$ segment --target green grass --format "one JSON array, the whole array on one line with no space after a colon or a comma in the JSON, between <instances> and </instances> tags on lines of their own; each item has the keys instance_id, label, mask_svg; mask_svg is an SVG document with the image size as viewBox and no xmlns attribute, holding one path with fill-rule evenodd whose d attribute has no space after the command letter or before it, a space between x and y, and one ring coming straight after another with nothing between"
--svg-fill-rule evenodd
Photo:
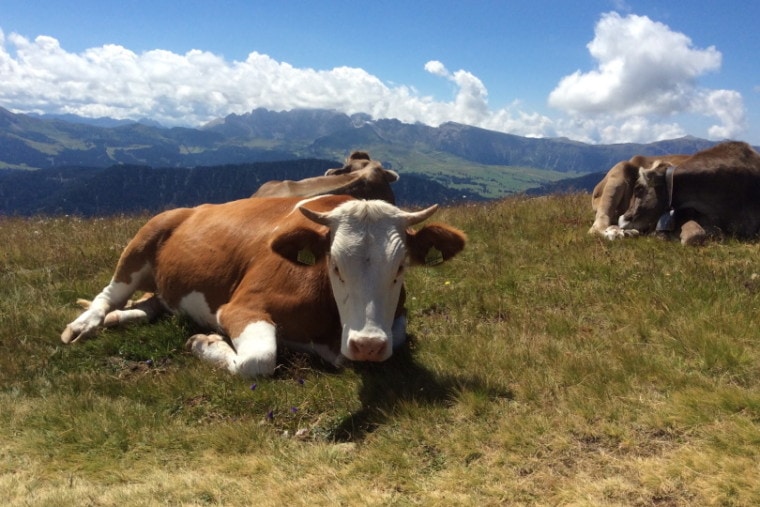
<instances>
[{"instance_id":1,"label":"green grass","mask_svg":"<svg viewBox=\"0 0 760 507\"><path fill-rule=\"evenodd\" d=\"M465 192L470 191L487 198L498 198L522 192L546 183L577 176L577 173L556 171L527 167L480 164L446 153L426 150L424 146L416 146L412 148L395 146L384 143L373 145L369 143L366 148L373 158L390 164L403 178L405 174L414 174L423 175L449 188L457 189ZM333 155L336 161L346 155L336 151Z\"/></svg>"},{"instance_id":2,"label":"green grass","mask_svg":"<svg viewBox=\"0 0 760 507\"><path fill-rule=\"evenodd\" d=\"M0 219L0 495L8 505L569 505L756 505L760 503L760 371L758 245L729 240L696 249L648 238L612 243L585 234L592 218L588 194L531 199L512 198L496 203L444 209L435 217L466 230L470 243L460 256L441 267L412 270L408 277L411 345L385 363L334 370L307 356L283 352L275 378L246 381L209 367L185 352L182 344L193 331L182 319L170 318L151 325L104 331L90 341L64 347L58 338L63 327L77 315L76 297L93 297L108 281L120 251L147 217Z\"/></svg>"}]
</instances>

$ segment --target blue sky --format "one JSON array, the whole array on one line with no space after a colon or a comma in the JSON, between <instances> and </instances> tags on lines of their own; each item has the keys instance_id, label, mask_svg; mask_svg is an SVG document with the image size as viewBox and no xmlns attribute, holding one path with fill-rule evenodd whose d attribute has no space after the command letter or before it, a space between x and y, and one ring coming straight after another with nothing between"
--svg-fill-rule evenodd
<instances>
[{"instance_id":1,"label":"blue sky","mask_svg":"<svg viewBox=\"0 0 760 507\"><path fill-rule=\"evenodd\" d=\"M281 111L298 107L322 107L437 125L447 120L522 135L545 137L563 136L587 142L645 142L688 135L714 139L733 138L760 144L760 74L758 70L760 3L735 0L675 2L622 0L548 1L309 1L98 1L0 0L0 106L16 112L65 113L123 118L152 118L166 125L198 125L231 113L243 114L258 106Z\"/></svg>"}]
</instances>

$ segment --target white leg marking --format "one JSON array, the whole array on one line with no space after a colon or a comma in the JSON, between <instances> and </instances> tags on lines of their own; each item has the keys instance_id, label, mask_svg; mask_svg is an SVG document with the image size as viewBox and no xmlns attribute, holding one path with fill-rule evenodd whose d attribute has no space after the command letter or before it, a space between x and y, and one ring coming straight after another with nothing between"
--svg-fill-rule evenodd
<instances>
[{"instance_id":1,"label":"white leg marking","mask_svg":"<svg viewBox=\"0 0 760 507\"><path fill-rule=\"evenodd\" d=\"M117 282L113 279L91 302L88 309L66 327L61 336L63 343L69 343L92 334L102 325L107 315L111 310L123 307L145 276L149 276L152 271L152 266L147 262L140 270L131 274L129 283Z\"/></svg>"},{"instance_id":2,"label":"white leg marking","mask_svg":"<svg viewBox=\"0 0 760 507\"><path fill-rule=\"evenodd\" d=\"M203 335L205 334L196 334L189 339L186 343L186 347L190 349L195 356L216 366L225 368L235 374L234 364L235 356L235 352L221 335L215 334Z\"/></svg>"},{"instance_id":3,"label":"white leg marking","mask_svg":"<svg viewBox=\"0 0 760 507\"><path fill-rule=\"evenodd\" d=\"M625 233L620 227L615 225L611 225L604 230L603 235L606 239L611 240L621 239L625 237Z\"/></svg>"},{"instance_id":4,"label":"white leg marking","mask_svg":"<svg viewBox=\"0 0 760 507\"><path fill-rule=\"evenodd\" d=\"M86 337L94 333L98 327L102 325L108 312L117 305L123 304L131 295L135 289L129 284L112 281L105 289L91 302L88 309L66 327L61 336L62 342L67 343L74 342L83 337Z\"/></svg>"},{"instance_id":5,"label":"white leg marking","mask_svg":"<svg viewBox=\"0 0 760 507\"><path fill-rule=\"evenodd\" d=\"M235 366L235 373L245 377L252 377L273 374L276 366L276 334L274 325L267 322L256 322L247 325L240 336L231 339L237 352L234 362Z\"/></svg>"},{"instance_id":6,"label":"white leg marking","mask_svg":"<svg viewBox=\"0 0 760 507\"><path fill-rule=\"evenodd\" d=\"M155 319L160 315L166 313L168 309L161 299L156 294L149 294L136 301L129 301L124 309L116 310L112 311L106 315L103 325L106 327L139 322L146 322Z\"/></svg>"},{"instance_id":7,"label":"white leg marking","mask_svg":"<svg viewBox=\"0 0 760 507\"><path fill-rule=\"evenodd\" d=\"M182 298L178 305L178 310L182 313L193 319L197 323L213 329L217 328L217 315L211 312L210 308L203 293L194 291Z\"/></svg>"},{"instance_id":8,"label":"white leg marking","mask_svg":"<svg viewBox=\"0 0 760 507\"><path fill-rule=\"evenodd\" d=\"M617 239L621 239L627 237L634 237L639 235L638 231L634 229L621 229L619 226L611 225L603 232L603 236L607 239L612 241Z\"/></svg>"}]
</instances>

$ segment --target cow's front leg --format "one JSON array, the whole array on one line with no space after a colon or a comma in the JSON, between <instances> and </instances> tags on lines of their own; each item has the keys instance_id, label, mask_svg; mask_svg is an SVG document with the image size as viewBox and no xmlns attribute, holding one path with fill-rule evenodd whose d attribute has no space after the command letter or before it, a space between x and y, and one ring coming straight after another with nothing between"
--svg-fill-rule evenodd
<instances>
[{"instance_id":1,"label":"cow's front leg","mask_svg":"<svg viewBox=\"0 0 760 507\"><path fill-rule=\"evenodd\" d=\"M268 322L262 321L248 324L238 336L231 339L236 350L235 365L237 374L247 377L273 374L276 366L276 354L277 350L275 326Z\"/></svg>"},{"instance_id":2,"label":"cow's front leg","mask_svg":"<svg viewBox=\"0 0 760 507\"><path fill-rule=\"evenodd\" d=\"M143 286L152 279L152 269L150 263L144 263L141 268L130 273L121 267L121 259L120 264L117 268L115 275L107 286L89 303L89 307L76 319L66 326L60 337L64 343L74 342L95 333L98 327L102 326L109 312L123 308L134 292Z\"/></svg>"},{"instance_id":3,"label":"cow's front leg","mask_svg":"<svg viewBox=\"0 0 760 507\"><path fill-rule=\"evenodd\" d=\"M680 238L682 245L693 246L703 245L709 234L706 231L700 224L693 220L690 220L681 225Z\"/></svg>"},{"instance_id":4,"label":"cow's front leg","mask_svg":"<svg viewBox=\"0 0 760 507\"><path fill-rule=\"evenodd\" d=\"M121 325L146 322L154 320L164 314L167 313L168 309L158 296L152 293L147 293L137 300L128 302L124 309L113 310L106 315L103 324L106 327L111 327Z\"/></svg>"},{"instance_id":5,"label":"cow's front leg","mask_svg":"<svg viewBox=\"0 0 760 507\"><path fill-rule=\"evenodd\" d=\"M70 343L94 334L98 327L103 325L107 314L114 309L123 307L125 303L133 293L135 289L133 285L112 280L89 304L87 309L76 319L67 325L61 336L61 340L65 343Z\"/></svg>"},{"instance_id":6,"label":"cow's front leg","mask_svg":"<svg viewBox=\"0 0 760 507\"><path fill-rule=\"evenodd\" d=\"M194 355L219 367L225 368L232 373L245 377L268 376L273 374L276 366L276 343L275 328L273 324L264 321L247 324L238 335L231 338L231 345L221 336L217 334L205 335L201 334L195 335L188 340L187 345Z\"/></svg>"},{"instance_id":7,"label":"cow's front leg","mask_svg":"<svg viewBox=\"0 0 760 507\"><path fill-rule=\"evenodd\" d=\"M197 357L217 367L226 368L231 372L236 373L234 361L235 351L225 339L224 337L218 334L195 334L186 343L186 347Z\"/></svg>"},{"instance_id":8,"label":"cow's front leg","mask_svg":"<svg viewBox=\"0 0 760 507\"><path fill-rule=\"evenodd\" d=\"M611 241L628 237L638 236L639 232L637 230L629 229L623 229L619 226L615 225L610 225L603 231L602 236Z\"/></svg>"}]
</instances>

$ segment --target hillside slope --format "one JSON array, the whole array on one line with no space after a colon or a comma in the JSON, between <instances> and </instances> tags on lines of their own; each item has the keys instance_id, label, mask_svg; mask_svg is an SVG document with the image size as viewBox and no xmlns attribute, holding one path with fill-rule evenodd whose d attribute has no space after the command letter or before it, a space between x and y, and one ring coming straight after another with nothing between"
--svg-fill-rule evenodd
<instances>
[{"instance_id":1,"label":"hillside slope","mask_svg":"<svg viewBox=\"0 0 760 507\"><path fill-rule=\"evenodd\" d=\"M166 128L140 123L116 123L107 128L107 122L79 122L58 118L50 119L12 113L0 107L0 168L29 170L69 166L90 167L107 167L120 164L159 167L189 167L268 162L306 158L342 160L353 150L363 149L392 168L399 168L406 174L417 174L462 191L492 197L500 197L565 178L593 172L605 171L617 162L637 154L691 153L710 146L711 142L690 137L650 144L589 145L564 139L540 139L526 138L454 123L445 123L437 127L406 123L396 120L374 120L365 114L348 115L328 110L299 110L276 112L258 109L242 115L229 115L200 128Z\"/></svg>"},{"instance_id":2,"label":"hillside slope","mask_svg":"<svg viewBox=\"0 0 760 507\"><path fill-rule=\"evenodd\" d=\"M341 165L331 161L311 159L289 161L191 168L154 168L143 166L120 165L107 168L67 167L32 171L0 170L0 215L31 215L35 214L101 216L147 211L154 212L176 207L193 206L204 203L224 202L251 196L265 181L288 179L296 180L323 174L327 169ZM404 206L425 206L458 202L484 200L479 194L446 187L430 179L414 174L403 174L392 187L398 203Z\"/></svg>"}]
</instances>

